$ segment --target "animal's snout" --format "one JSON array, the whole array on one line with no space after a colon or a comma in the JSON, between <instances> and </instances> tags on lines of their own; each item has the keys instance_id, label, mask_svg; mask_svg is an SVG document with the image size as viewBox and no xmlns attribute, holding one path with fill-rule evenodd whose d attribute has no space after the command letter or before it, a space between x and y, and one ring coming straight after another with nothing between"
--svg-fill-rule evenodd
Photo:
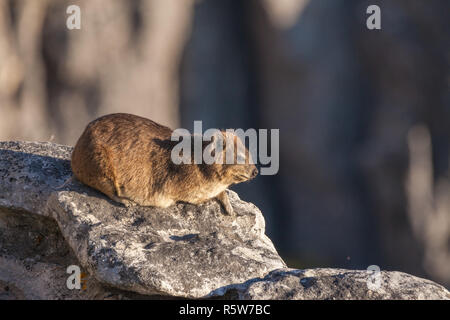
<instances>
[{"instance_id":1,"label":"animal's snout","mask_svg":"<svg viewBox=\"0 0 450 320\"><path fill-rule=\"evenodd\" d=\"M255 178L258 174L258 169L256 168L254 168L251 174L251 178Z\"/></svg>"}]
</instances>

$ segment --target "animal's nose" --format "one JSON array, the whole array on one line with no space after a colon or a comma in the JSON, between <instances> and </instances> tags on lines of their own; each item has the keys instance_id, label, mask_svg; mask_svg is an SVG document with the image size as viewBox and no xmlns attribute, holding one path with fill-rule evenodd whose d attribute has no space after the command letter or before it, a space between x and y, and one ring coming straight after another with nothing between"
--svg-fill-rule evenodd
<instances>
[{"instance_id":1,"label":"animal's nose","mask_svg":"<svg viewBox=\"0 0 450 320\"><path fill-rule=\"evenodd\" d=\"M256 177L258 174L258 170L256 167L252 172L252 178Z\"/></svg>"}]
</instances>

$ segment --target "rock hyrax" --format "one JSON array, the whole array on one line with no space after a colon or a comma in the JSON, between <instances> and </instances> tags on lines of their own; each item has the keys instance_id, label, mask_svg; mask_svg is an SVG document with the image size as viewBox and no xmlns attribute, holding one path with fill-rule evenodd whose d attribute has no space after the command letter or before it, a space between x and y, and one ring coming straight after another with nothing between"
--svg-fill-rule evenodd
<instances>
[{"instance_id":1,"label":"rock hyrax","mask_svg":"<svg viewBox=\"0 0 450 320\"><path fill-rule=\"evenodd\" d=\"M83 183L103 193L113 200L128 206L133 205L167 207L179 201L198 204L212 198L218 199L228 214L232 214L233 210L225 190L230 185L252 179L259 173L255 165L247 161L250 157L248 150L242 146L242 141L232 133L221 131L224 146L221 156L225 157L227 150L226 141L233 141L235 151L237 144L244 148L246 159L246 164L204 164L175 164L171 159L172 148L179 142L171 141L172 130L148 119L129 114L118 113L101 117L88 124L73 150L71 161L72 170L76 178ZM203 141L202 148L207 147ZM238 153L234 151L235 159Z\"/></svg>"}]
</instances>

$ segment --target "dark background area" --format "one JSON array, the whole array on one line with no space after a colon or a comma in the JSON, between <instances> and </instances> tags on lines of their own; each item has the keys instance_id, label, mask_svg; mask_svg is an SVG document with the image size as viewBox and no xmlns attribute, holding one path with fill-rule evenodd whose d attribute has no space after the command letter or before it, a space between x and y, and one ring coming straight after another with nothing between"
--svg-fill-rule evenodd
<instances>
[{"instance_id":1,"label":"dark background area","mask_svg":"<svg viewBox=\"0 0 450 320\"><path fill-rule=\"evenodd\" d=\"M168 126L192 129L194 120L203 120L203 128L280 129L280 170L276 176L260 176L254 181L233 187L243 200L254 202L265 215L267 232L290 267L307 268L322 266L364 269L375 263L382 269L405 271L450 286L450 60L450 1L402 0L378 1L336 0L152 0L130 1L114 0L64 1L0 0L0 140L41 140L73 145L87 123L101 115L114 112L129 112L150 118ZM72 3L81 7L81 30L68 30L66 9ZM381 8L381 30L368 30L366 8L374 3Z\"/></svg>"}]
</instances>

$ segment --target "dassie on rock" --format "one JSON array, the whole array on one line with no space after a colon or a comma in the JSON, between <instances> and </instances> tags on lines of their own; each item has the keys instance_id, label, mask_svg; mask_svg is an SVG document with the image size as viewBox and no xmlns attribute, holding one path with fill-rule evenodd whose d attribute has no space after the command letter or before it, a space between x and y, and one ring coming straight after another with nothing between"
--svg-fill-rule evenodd
<instances>
[{"instance_id":1,"label":"dassie on rock","mask_svg":"<svg viewBox=\"0 0 450 320\"><path fill-rule=\"evenodd\" d=\"M219 163L208 164L204 163L174 164L171 156L172 150L179 142L171 140L172 130L151 120L130 114L119 113L104 116L90 122L79 139L72 153L71 166L75 177L83 183L103 193L113 200L128 206L133 205L167 207L179 201L198 204L212 198L219 200L228 214L232 214L233 210L225 190L230 185L252 179L257 175L258 171L255 165L251 163L249 151L243 146L241 139L232 133L221 131L223 147L218 156L225 160L227 152L233 151L234 159L233 164ZM245 164L239 164L236 160L238 156L245 156ZM202 152L208 146L202 141ZM245 150L243 155L233 150ZM193 151L193 143L195 139L191 139L191 147Z\"/></svg>"}]
</instances>

